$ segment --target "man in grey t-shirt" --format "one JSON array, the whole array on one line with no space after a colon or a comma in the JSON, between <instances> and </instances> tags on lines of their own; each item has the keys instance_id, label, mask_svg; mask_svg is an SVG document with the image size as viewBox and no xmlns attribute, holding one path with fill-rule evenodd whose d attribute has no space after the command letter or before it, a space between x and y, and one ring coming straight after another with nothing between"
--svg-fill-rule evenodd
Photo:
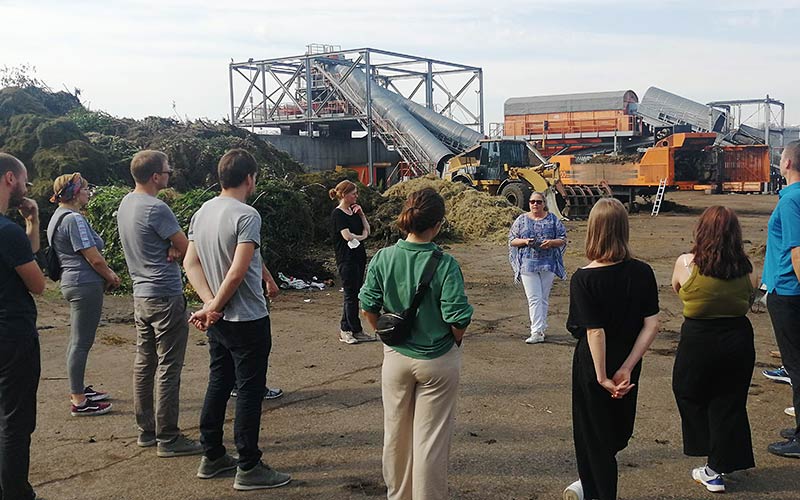
<instances>
[{"instance_id":1,"label":"man in grey t-shirt","mask_svg":"<svg viewBox=\"0 0 800 500\"><path fill-rule=\"evenodd\" d=\"M158 151L147 150L136 153L131 162L131 173L137 187L123 198L117 213L118 229L127 264L133 283L134 315L137 332L137 352L134 365L134 405L136 420L140 432L137 444L142 447L157 446L157 456L170 457L201 454L203 448L199 443L184 436L178 427L180 386L180 379L188 338L186 304L178 261L185 254L188 241L173 213L167 205L156 197L159 191L167 187L172 170L164 153ZM154 406L154 382L158 384L157 399Z\"/></svg>"},{"instance_id":2,"label":"man in grey t-shirt","mask_svg":"<svg viewBox=\"0 0 800 500\"><path fill-rule=\"evenodd\" d=\"M208 385L200 420L201 439L205 450L196 476L209 479L226 470L237 469L234 486L237 491L278 487L286 484L292 479L289 475L278 472L262 462L259 441L261 421L261 407L271 342L270 318L261 285L263 278L271 295L277 294L277 286L263 264L259 249L261 242L261 217L255 209L245 204L245 200L254 193L258 166L252 155L240 148L226 153L219 162L218 173L222 190L219 196L205 203L193 216L189 230L189 243L184 264L190 282L204 303L203 309L193 314L190 321L202 330L207 330L210 361ZM223 444L223 432L227 403L235 383L238 387L234 428L234 438L239 456L237 460L228 455Z\"/></svg>"}]
</instances>

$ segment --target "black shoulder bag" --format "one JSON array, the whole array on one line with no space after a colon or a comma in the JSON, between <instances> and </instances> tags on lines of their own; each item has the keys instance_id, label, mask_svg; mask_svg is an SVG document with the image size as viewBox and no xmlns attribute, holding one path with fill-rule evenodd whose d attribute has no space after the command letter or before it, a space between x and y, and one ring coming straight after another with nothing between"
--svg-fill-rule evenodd
<instances>
[{"instance_id":1,"label":"black shoulder bag","mask_svg":"<svg viewBox=\"0 0 800 500\"><path fill-rule=\"evenodd\" d=\"M413 323L423 296L428 289L443 254L442 250L435 250L427 264L423 272L421 280L418 285L410 307L400 313L386 312L380 315L377 322L377 328L376 333L384 344L391 346L399 345L406 342L411 333Z\"/></svg>"},{"instance_id":2,"label":"black shoulder bag","mask_svg":"<svg viewBox=\"0 0 800 500\"><path fill-rule=\"evenodd\" d=\"M48 247L44 253L44 266L45 274L53 281L57 281L60 279L62 272L62 267L56 251L52 242L55 238L56 233L61 223L66 216L73 212L67 211L61 215L57 221L53 232L53 236Z\"/></svg>"}]
</instances>

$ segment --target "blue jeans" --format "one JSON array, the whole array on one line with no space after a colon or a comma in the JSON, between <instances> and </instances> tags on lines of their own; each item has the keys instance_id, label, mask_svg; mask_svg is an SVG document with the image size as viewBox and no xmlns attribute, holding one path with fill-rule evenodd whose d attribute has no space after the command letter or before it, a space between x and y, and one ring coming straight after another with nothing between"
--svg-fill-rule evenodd
<instances>
[{"instance_id":1,"label":"blue jeans","mask_svg":"<svg viewBox=\"0 0 800 500\"><path fill-rule=\"evenodd\" d=\"M31 500L36 497L28 480L31 436L36 424L36 397L41 369L39 339L35 335L16 339L0 339L0 500Z\"/></svg>"},{"instance_id":2,"label":"blue jeans","mask_svg":"<svg viewBox=\"0 0 800 500\"><path fill-rule=\"evenodd\" d=\"M226 453L223 443L223 428L228 400L235 383L238 388L238 396L235 403L234 440L239 456L239 468L249 470L259 462L262 454L258 445L261 420L261 407L263 399L268 359L271 348L270 320L268 316L257 320L244 322L229 322L221 319L207 331L210 359L208 386L200 420L201 441L204 447L204 455L214 461Z\"/></svg>"}]
</instances>

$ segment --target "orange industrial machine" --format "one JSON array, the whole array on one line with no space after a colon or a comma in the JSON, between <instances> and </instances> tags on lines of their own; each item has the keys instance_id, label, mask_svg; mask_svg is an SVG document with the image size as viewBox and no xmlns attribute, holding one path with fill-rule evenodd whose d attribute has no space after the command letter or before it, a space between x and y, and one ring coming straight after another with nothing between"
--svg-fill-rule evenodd
<instances>
[{"instance_id":1,"label":"orange industrial machine","mask_svg":"<svg viewBox=\"0 0 800 500\"><path fill-rule=\"evenodd\" d=\"M588 157L561 155L551 157L550 161L558 164L563 185L569 192L569 186L598 185L607 184L615 196L627 204L631 212L636 210L636 196L648 198L655 193L660 181L664 179L667 187L674 189L710 189L718 191L761 192L764 183L769 182L769 158L768 147L763 145L737 146L714 146L717 137L716 133L677 133L659 141L653 146L638 154L621 156L599 155Z\"/></svg>"},{"instance_id":2,"label":"orange industrial machine","mask_svg":"<svg viewBox=\"0 0 800 500\"><path fill-rule=\"evenodd\" d=\"M618 109L618 110L575 111L521 115L506 115L504 123L504 135L514 136L549 135L553 140L561 139L562 135L620 131L634 131L637 122L636 117Z\"/></svg>"},{"instance_id":3,"label":"orange industrial machine","mask_svg":"<svg viewBox=\"0 0 800 500\"><path fill-rule=\"evenodd\" d=\"M642 131L642 120L633 112L639 99L631 89L618 91L527 97L516 97L508 99L504 106L504 135L531 140L539 151L548 156L566 148L573 152L608 144L612 145L618 140L640 136Z\"/></svg>"}]
</instances>

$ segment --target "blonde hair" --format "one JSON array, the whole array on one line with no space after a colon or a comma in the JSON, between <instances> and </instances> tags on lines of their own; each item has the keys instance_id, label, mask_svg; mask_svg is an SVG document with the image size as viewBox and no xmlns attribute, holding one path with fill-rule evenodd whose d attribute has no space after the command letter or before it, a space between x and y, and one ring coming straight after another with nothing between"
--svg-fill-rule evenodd
<instances>
[{"instance_id":1,"label":"blonde hair","mask_svg":"<svg viewBox=\"0 0 800 500\"><path fill-rule=\"evenodd\" d=\"M585 249L586 255L588 259L601 262L618 262L632 258L632 253L629 246L629 223L627 211L621 202L614 198L602 198L592 208L589 215Z\"/></svg>"},{"instance_id":2,"label":"blonde hair","mask_svg":"<svg viewBox=\"0 0 800 500\"><path fill-rule=\"evenodd\" d=\"M343 180L336 185L335 188L329 190L328 194L329 194L330 199L334 200L335 199L341 200L346 195L357 189L356 184L348 180Z\"/></svg>"}]
</instances>

